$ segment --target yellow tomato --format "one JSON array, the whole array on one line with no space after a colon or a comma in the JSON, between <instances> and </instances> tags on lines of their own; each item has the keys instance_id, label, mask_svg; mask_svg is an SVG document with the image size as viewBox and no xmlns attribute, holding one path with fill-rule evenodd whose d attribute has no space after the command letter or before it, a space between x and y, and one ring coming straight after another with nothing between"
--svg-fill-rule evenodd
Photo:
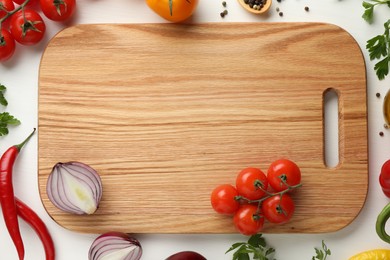
<instances>
[{"instance_id":1,"label":"yellow tomato","mask_svg":"<svg viewBox=\"0 0 390 260\"><path fill-rule=\"evenodd\" d=\"M173 22L180 22L185 20L191 16L195 10L198 4L198 0L146 0L147 5L155 12L162 17L167 20Z\"/></svg>"},{"instance_id":2,"label":"yellow tomato","mask_svg":"<svg viewBox=\"0 0 390 260\"><path fill-rule=\"evenodd\" d=\"M385 260L390 259L390 250L382 249L374 249L376 250L371 250L360 253L349 258L349 260Z\"/></svg>"}]
</instances>

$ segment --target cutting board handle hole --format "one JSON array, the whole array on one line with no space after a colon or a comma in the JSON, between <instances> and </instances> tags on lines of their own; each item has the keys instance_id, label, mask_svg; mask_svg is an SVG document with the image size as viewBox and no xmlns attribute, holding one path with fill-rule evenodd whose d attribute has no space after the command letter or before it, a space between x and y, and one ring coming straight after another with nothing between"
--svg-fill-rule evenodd
<instances>
[{"instance_id":1,"label":"cutting board handle hole","mask_svg":"<svg viewBox=\"0 0 390 260\"><path fill-rule=\"evenodd\" d=\"M324 142L324 163L326 167L331 168L337 167L339 164L339 155L340 151L339 146L339 104L340 104L338 91L332 88L329 88L323 92L323 120Z\"/></svg>"}]
</instances>

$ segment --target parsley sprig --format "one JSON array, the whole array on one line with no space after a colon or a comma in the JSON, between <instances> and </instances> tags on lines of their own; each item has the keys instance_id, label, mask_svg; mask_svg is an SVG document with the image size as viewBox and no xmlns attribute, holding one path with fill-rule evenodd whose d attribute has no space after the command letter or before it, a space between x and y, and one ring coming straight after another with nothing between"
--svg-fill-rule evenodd
<instances>
[{"instance_id":1,"label":"parsley sprig","mask_svg":"<svg viewBox=\"0 0 390 260\"><path fill-rule=\"evenodd\" d=\"M274 256L275 252L275 248L268 247L265 239L261 234L257 234L250 237L247 242L241 242L235 243L227 250L225 254L234 251L232 260L248 260L252 259L261 260L275 260ZM312 260L326 260L327 256L331 256L331 251L322 239L322 248L315 248L316 255L312 257Z\"/></svg>"},{"instance_id":2,"label":"parsley sprig","mask_svg":"<svg viewBox=\"0 0 390 260\"><path fill-rule=\"evenodd\" d=\"M9 133L8 126L12 125L15 126L20 124L20 121L8 112L4 112L0 113L0 136L3 136L8 134ZM6 92L6 88L4 85L0 84L0 104L5 107L8 105L8 101L6 99L4 95L5 90Z\"/></svg>"},{"instance_id":3,"label":"parsley sprig","mask_svg":"<svg viewBox=\"0 0 390 260\"><path fill-rule=\"evenodd\" d=\"M380 60L374 65L374 69L379 80L383 80L387 76L389 72L390 54L390 38L389 34L390 18L384 25L385 30L383 34L378 35L372 38L367 41L366 48L369 52L370 60ZM390 0L371 0L369 1L363 1L363 6L365 10L362 17L368 22L371 23L374 17L374 8L378 5L387 5L390 9Z\"/></svg>"},{"instance_id":4,"label":"parsley sprig","mask_svg":"<svg viewBox=\"0 0 390 260\"><path fill-rule=\"evenodd\" d=\"M362 16L364 20L365 20L370 23L374 22L373 21L374 15L374 9L376 6L386 4L389 8L390 6L390 0L370 0L369 2L367 1L363 1L363 6L365 9L365 10Z\"/></svg>"},{"instance_id":5,"label":"parsley sprig","mask_svg":"<svg viewBox=\"0 0 390 260\"><path fill-rule=\"evenodd\" d=\"M316 254L316 256L314 256L313 255L312 260L317 260L315 259L321 260L325 260L328 258L326 257L331 255L331 251L328 248L324 241L322 241L322 249L315 248Z\"/></svg>"},{"instance_id":6,"label":"parsley sprig","mask_svg":"<svg viewBox=\"0 0 390 260\"><path fill-rule=\"evenodd\" d=\"M383 34L375 36L367 41L366 49L369 51L370 60L380 60L375 64L374 69L376 72L377 77L381 80L385 78L389 74L390 51L390 38L389 33L390 19L384 25L385 29Z\"/></svg>"},{"instance_id":7,"label":"parsley sprig","mask_svg":"<svg viewBox=\"0 0 390 260\"><path fill-rule=\"evenodd\" d=\"M250 237L247 242L239 242L232 245L226 252L227 253L236 250L233 254L233 260L249 260L251 255L253 258L251 259L266 260L274 260L273 255L275 252L274 248L267 247L266 241L262 234L257 234Z\"/></svg>"}]
</instances>

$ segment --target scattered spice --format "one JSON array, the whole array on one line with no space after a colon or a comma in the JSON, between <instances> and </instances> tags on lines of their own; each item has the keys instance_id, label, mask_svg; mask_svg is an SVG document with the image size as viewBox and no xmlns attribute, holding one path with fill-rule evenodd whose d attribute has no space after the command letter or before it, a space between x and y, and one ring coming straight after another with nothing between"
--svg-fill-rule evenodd
<instances>
[{"instance_id":1,"label":"scattered spice","mask_svg":"<svg viewBox=\"0 0 390 260\"><path fill-rule=\"evenodd\" d=\"M283 12L279 12L279 16L282 17L283 16Z\"/></svg>"},{"instance_id":2,"label":"scattered spice","mask_svg":"<svg viewBox=\"0 0 390 260\"><path fill-rule=\"evenodd\" d=\"M380 136L384 136L384 132L382 131L380 132L379 133Z\"/></svg>"},{"instance_id":3,"label":"scattered spice","mask_svg":"<svg viewBox=\"0 0 390 260\"><path fill-rule=\"evenodd\" d=\"M379 92L377 94L376 92L376 97L380 98L379 97L381 96Z\"/></svg>"},{"instance_id":4,"label":"scattered spice","mask_svg":"<svg viewBox=\"0 0 390 260\"><path fill-rule=\"evenodd\" d=\"M307 5L304 9L306 9L304 10L308 12L309 11L309 7Z\"/></svg>"},{"instance_id":5,"label":"scattered spice","mask_svg":"<svg viewBox=\"0 0 390 260\"><path fill-rule=\"evenodd\" d=\"M223 19L228 13L228 12L226 9L220 13L220 15ZM226 1L222 1L222 6L226 8L227 4Z\"/></svg>"},{"instance_id":6,"label":"scattered spice","mask_svg":"<svg viewBox=\"0 0 390 260\"><path fill-rule=\"evenodd\" d=\"M387 129L390 127L386 124L384 124L384 128Z\"/></svg>"},{"instance_id":7,"label":"scattered spice","mask_svg":"<svg viewBox=\"0 0 390 260\"><path fill-rule=\"evenodd\" d=\"M280 10L280 8L278 6L276 9L276 12L279 12Z\"/></svg>"}]
</instances>

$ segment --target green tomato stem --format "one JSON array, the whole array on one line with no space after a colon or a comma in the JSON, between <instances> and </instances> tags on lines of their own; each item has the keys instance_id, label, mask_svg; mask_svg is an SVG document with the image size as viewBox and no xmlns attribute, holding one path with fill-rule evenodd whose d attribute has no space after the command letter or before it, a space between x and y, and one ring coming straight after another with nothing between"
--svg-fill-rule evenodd
<instances>
[{"instance_id":1,"label":"green tomato stem","mask_svg":"<svg viewBox=\"0 0 390 260\"><path fill-rule=\"evenodd\" d=\"M13 15L13 14L17 12L26 6L30 0L25 0L19 7L11 11L7 11L6 15L0 19L0 27L1 29L1 24L9 17Z\"/></svg>"},{"instance_id":2,"label":"green tomato stem","mask_svg":"<svg viewBox=\"0 0 390 260\"><path fill-rule=\"evenodd\" d=\"M259 186L259 188L263 190L267 195L259 199L255 200L251 200L245 197L241 196L237 196L236 195L235 200L239 201L240 200L244 200L249 203L258 203L258 205L265 200L271 197L277 196L281 196L281 198L284 194L289 192L293 190L302 186L302 183L300 183L296 185L291 186L286 183L283 184L287 185L287 189L284 190L279 192L273 193L271 193Z\"/></svg>"}]
</instances>

